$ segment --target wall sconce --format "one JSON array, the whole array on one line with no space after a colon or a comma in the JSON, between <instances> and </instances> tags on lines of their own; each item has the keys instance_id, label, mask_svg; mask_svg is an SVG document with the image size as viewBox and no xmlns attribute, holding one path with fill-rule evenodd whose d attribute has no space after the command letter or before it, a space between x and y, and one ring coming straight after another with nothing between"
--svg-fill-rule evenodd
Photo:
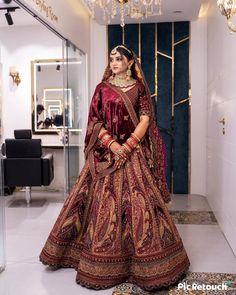
<instances>
[{"instance_id":1,"label":"wall sconce","mask_svg":"<svg viewBox=\"0 0 236 295\"><path fill-rule=\"evenodd\" d=\"M222 15L224 15L227 19L227 23L229 28L232 32L236 32L236 26L232 21L233 16L236 14L236 0L218 0L217 2L217 6L218 6L220 10Z\"/></svg>"},{"instance_id":2,"label":"wall sconce","mask_svg":"<svg viewBox=\"0 0 236 295\"><path fill-rule=\"evenodd\" d=\"M18 86L21 81L19 74L19 73L16 69L15 67L10 67L10 71L9 74L12 78L13 79L13 83L17 85Z\"/></svg>"}]
</instances>

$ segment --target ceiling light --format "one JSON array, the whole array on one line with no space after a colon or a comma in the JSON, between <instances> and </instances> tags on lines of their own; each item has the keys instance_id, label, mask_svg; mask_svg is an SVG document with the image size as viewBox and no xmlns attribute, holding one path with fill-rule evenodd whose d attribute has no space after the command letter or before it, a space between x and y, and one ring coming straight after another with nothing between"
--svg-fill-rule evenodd
<instances>
[{"instance_id":1,"label":"ceiling light","mask_svg":"<svg viewBox=\"0 0 236 295\"><path fill-rule=\"evenodd\" d=\"M8 12L6 13L5 14L5 15L8 25L12 25L14 24L11 14L13 12L15 12L15 10L21 8L19 7L1 7L0 10L5 10Z\"/></svg>"},{"instance_id":2,"label":"ceiling light","mask_svg":"<svg viewBox=\"0 0 236 295\"><path fill-rule=\"evenodd\" d=\"M235 16L236 12L236 1L234 0L218 0L217 3L218 6L220 10L222 15L226 17L228 26L229 28L232 32L236 32L236 26L233 22L233 17Z\"/></svg>"},{"instance_id":3,"label":"ceiling light","mask_svg":"<svg viewBox=\"0 0 236 295\"><path fill-rule=\"evenodd\" d=\"M8 25L13 25L13 20L9 11L6 13L5 14L5 15Z\"/></svg>"},{"instance_id":4,"label":"ceiling light","mask_svg":"<svg viewBox=\"0 0 236 295\"><path fill-rule=\"evenodd\" d=\"M125 22L125 16L129 16L132 18L140 19L141 18L151 16L157 16L162 14L162 10L161 8L162 4L162 0L83 0L88 7L91 12L92 18L95 18L95 10L96 6L101 8L103 12L103 20L109 24L114 17L119 13L120 15L120 25L124 28Z\"/></svg>"}]
</instances>

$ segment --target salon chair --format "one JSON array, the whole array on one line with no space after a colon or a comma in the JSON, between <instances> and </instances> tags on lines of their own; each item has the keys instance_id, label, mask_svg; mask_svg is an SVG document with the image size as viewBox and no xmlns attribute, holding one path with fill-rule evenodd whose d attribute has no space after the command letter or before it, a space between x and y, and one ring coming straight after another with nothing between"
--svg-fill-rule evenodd
<instances>
[{"instance_id":1,"label":"salon chair","mask_svg":"<svg viewBox=\"0 0 236 295\"><path fill-rule=\"evenodd\" d=\"M26 187L26 201L28 205L31 201L31 187L36 186L49 186L54 177L53 156L51 153L44 156L42 156L41 139L32 139L32 135L31 130L14 130L14 139L6 139L3 150L4 150L5 156L3 159L4 175L4 184L9 187L20 186Z\"/></svg>"}]
</instances>

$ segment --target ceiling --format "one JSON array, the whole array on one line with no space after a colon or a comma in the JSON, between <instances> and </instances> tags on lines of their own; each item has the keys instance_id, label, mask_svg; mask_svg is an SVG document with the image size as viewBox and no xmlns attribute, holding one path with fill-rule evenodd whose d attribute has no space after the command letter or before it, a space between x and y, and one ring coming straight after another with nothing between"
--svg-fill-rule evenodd
<instances>
[{"instance_id":1,"label":"ceiling","mask_svg":"<svg viewBox=\"0 0 236 295\"><path fill-rule=\"evenodd\" d=\"M192 21L197 19L201 5L203 1L201 0L162 0L162 7L163 15L159 16L145 18L141 20L132 19L127 17L125 19L125 23L135 23L139 22L143 23L160 22L185 21ZM40 23L29 14L21 8L11 13L13 21L15 26L28 26L37 25ZM8 25L5 16L6 10L0 10L0 27L7 27ZM105 24L103 20L103 13L98 7L96 10L96 21L100 24ZM0 0L0 7L5 7L18 6L12 0L11 4L4 4L4 0ZM111 24L120 24L120 17L119 15L111 21ZM181 13L174 13L174 11L181 11ZM85 0L77 0L83 2Z\"/></svg>"},{"instance_id":2,"label":"ceiling","mask_svg":"<svg viewBox=\"0 0 236 295\"><path fill-rule=\"evenodd\" d=\"M199 0L162 0L162 9L163 15L159 16L155 16L141 19L140 20L134 19L128 18L130 17L125 17L125 23L135 23L139 22L142 23L163 22L186 21L192 21L197 19L198 17L201 5L205 1ZM95 11L95 15L96 21L100 24L105 24L102 11L99 7ZM111 20L111 24L120 24L120 17L118 14L115 18ZM178 11L178 14L173 12ZM84 1L80 0L78 1Z\"/></svg>"}]
</instances>

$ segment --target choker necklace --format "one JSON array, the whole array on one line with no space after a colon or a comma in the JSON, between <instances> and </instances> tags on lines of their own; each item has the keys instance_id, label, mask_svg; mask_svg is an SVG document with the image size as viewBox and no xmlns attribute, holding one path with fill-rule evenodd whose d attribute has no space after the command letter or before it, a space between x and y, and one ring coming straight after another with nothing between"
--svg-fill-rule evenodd
<instances>
[{"instance_id":1,"label":"choker necklace","mask_svg":"<svg viewBox=\"0 0 236 295\"><path fill-rule=\"evenodd\" d=\"M129 80L126 80L126 76L122 76L116 75L114 77L110 77L108 80L109 83L118 87L123 88L131 86L135 84L136 82L137 81L133 78L131 76Z\"/></svg>"}]
</instances>

